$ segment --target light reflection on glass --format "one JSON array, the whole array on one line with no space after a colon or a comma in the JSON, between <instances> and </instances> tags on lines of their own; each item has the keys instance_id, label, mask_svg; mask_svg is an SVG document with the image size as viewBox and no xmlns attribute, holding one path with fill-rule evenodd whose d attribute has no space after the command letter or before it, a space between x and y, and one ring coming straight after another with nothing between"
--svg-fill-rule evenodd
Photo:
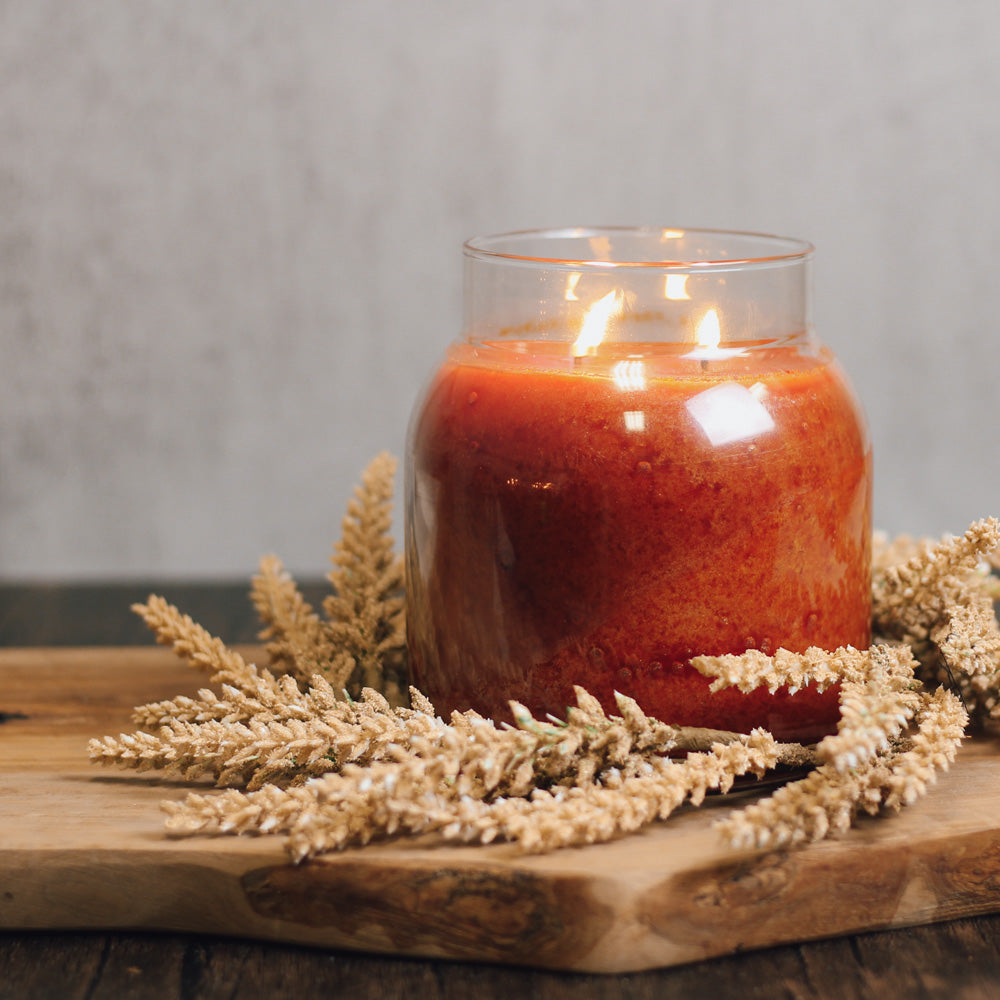
<instances>
[{"instance_id":1,"label":"light reflection on glass","mask_svg":"<svg viewBox=\"0 0 1000 1000\"><path fill-rule=\"evenodd\" d=\"M624 391L639 391L646 388L645 365L643 361L638 359L627 359L615 363L612 368L612 377L616 385Z\"/></svg>"},{"instance_id":2,"label":"light reflection on glass","mask_svg":"<svg viewBox=\"0 0 1000 1000\"><path fill-rule=\"evenodd\" d=\"M687 410L705 433L714 447L755 437L773 430L775 426L774 421L753 387L749 388L737 382L726 382L712 387L691 398L686 405Z\"/></svg>"},{"instance_id":3,"label":"light reflection on glass","mask_svg":"<svg viewBox=\"0 0 1000 1000\"><path fill-rule=\"evenodd\" d=\"M664 293L665 299L678 301L683 300L689 300L690 296L687 291L687 285L688 275L682 274L668 274L665 279Z\"/></svg>"},{"instance_id":4,"label":"light reflection on glass","mask_svg":"<svg viewBox=\"0 0 1000 1000\"><path fill-rule=\"evenodd\" d=\"M595 260L600 260L607 261L611 259L611 244L610 237L603 235L595 235L588 238L588 242L590 249L590 256Z\"/></svg>"},{"instance_id":5,"label":"light reflection on glass","mask_svg":"<svg viewBox=\"0 0 1000 1000\"><path fill-rule=\"evenodd\" d=\"M620 315L624 308L625 300L624 293L619 290L613 290L591 305L585 316L581 331L573 345L572 351L573 357L582 357L594 351L605 339L610 321Z\"/></svg>"},{"instance_id":6,"label":"light reflection on glass","mask_svg":"<svg viewBox=\"0 0 1000 1000\"><path fill-rule=\"evenodd\" d=\"M645 430L645 411L623 411L623 417L626 430L633 432L641 432Z\"/></svg>"},{"instance_id":7,"label":"light reflection on glass","mask_svg":"<svg viewBox=\"0 0 1000 1000\"><path fill-rule=\"evenodd\" d=\"M514 488L526 487L531 489L540 490L549 490L554 488L555 484L549 481L538 481L522 480L516 477L506 479L507 485Z\"/></svg>"}]
</instances>

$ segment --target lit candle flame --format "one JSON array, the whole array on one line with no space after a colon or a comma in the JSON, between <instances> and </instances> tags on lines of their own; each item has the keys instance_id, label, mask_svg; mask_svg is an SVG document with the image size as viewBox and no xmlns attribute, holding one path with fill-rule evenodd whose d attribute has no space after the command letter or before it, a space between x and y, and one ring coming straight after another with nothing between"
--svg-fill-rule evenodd
<instances>
[{"instance_id":1,"label":"lit candle flame","mask_svg":"<svg viewBox=\"0 0 1000 1000\"><path fill-rule=\"evenodd\" d=\"M708 310L700 321L696 331L697 344L711 352L718 349L721 341L721 330L718 315L714 308Z\"/></svg>"},{"instance_id":2,"label":"lit candle flame","mask_svg":"<svg viewBox=\"0 0 1000 1000\"><path fill-rule=\"evenodd\" d=\"M664 297L670 300L689 300L690 296L687 291L686 286L689 275L683 274L668 274L665 279Z\"/></svg>"},{"instance_id":3,"label":"lit candle flame","mask_svg":"<svg viewBox=\"0 0 1000 1000\"><path fill-rule=\"evenodd\" d=\"M621 314L624 304L624 296L620 290L613 290L592 305L585 315L580 335L574 343L572 350L573 357L579 358L591 353L601 344L606 335L609 324L613 318Z\"/></svg>"}]
</instances>

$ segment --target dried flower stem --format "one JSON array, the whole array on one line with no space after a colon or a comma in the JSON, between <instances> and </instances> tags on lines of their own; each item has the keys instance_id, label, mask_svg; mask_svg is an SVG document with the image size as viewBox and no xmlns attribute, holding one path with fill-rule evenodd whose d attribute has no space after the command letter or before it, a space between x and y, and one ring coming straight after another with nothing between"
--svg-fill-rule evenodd
<instances>
[{"instance_id":1,"label":"dried flower stem","mask_svg":"<svg viewBox=\"0 0 1000 1000\"><path fill-rule=\"evenodd\" d=\"M687 798L699 805L709 789L729 790L735 777L751 771L760 776L777 762L776 744L768 733L757 731L729 745L717 744L708 752L691 754L683 763L660 757L647 763L642 773L626 777L612 768L601 782L533 790L530 796L505 796L489 799L480 794L486 787L464 772L461 743L430 756L361 768L353 767L283 793L271 787L245 795L234 793L212 797L190 795L184 803L167 803L168 829L174 834L272 832L288 833L288 850L295 860L397 832L424 833L438 831L451 840L486 843L501 837L530 852L598 841L634 831L656 819L664 819Z\"/></svg>"},{"instance_id":2,"label":"dried flower stem","mask_svg":"<svg viewBox=\"0 0 1000 1000\"><path fill-rule=\"evenodd\" d=\"M901 639L925 640L931 629L938 624L948 608L966 603L970 579L977 567L1000 542L1000 523L993 517L975 522L961 537L944 539L935 545L928 546L902 564L892 565L875 574L873 582L873 623L877 633Z\"/></svg>"},{"instance_id":3,"label":"dried flower stem","mask_svg":"<svg viewBox=\"0 0 1000 1000\"><path fill-rule=\"evenodd\" d=\"M733 848L773 849L801 844L847 831L858 809L874 815L882 805L895 810L914 802L936 779L936 771L947 769L963 739L967 716L959 700L950 692L940 688L932 694L924 694L910 748L867 759L851 770L840 770L833 764L825 764L803 779L786 785L768 798L733 814L714 826Z\"/></svg>"},{"instance_id":4,"label":"dried flower stem","mask_svg":"<svg viewBox=\"0 0 1000 1000\"><path fill-rule=\"evenodd\" d=\"M302 596L291 576L276 556L266 556L261 559L258 573L253 579L251 595L253 603L264 626L259 638L272 640L267 647L272 666L280 667L301 681L307 681L315 674L324 674L335 689L341 689L347 685L356 665L355 660L347 650L338 648L328 636L324 623Z\"/></svg>"},{"instance_id":5,"label":"dried flower stem","mask_svg":"<svg viewBox=\"0 0 1000 1000\"><path fill-rule=\"evenodd\" d=\"M383 453L374 459L362 476L362 483L349 504L342 526L342 537L332 556L333 568L327 576L336 591L324 600L324 608L330 620L325 631L333 644L348 651L359 666L361 686L384 689L386 685L384 675L387 666L393 667L405 648L405 619L402 560L397 556L390 536L393 484L396 462L389 454ZM390 678L390 699L397 693L398 680Z\"/></svg>"},{"instance_id":6,"label":"dried flower stem","mask_svg":"<svg viewBox=\"0 0 1000 1000\"><path fill-rule=\"evenodd\" d=\"M152 594L145 604L137 603L131 607L154 632L158 643L172 646L175 653L195 667L212 671L211 681L231 683L238 686L255 685L261 680L275 690L276 681L268 671L260 671L254 666L246 663L240 654L228 648L225 644L161 597Z\"/></svg>"},{"instance_id":7,"label":"dried flower stem","mask_svg":"<svg viewBox=\"0 0 1000 1000\"><path fill-rule=\"evenodd\" d=\"M954 758L969 719L960 699L942 684L953 685L980 718L1000 717L1000 634L984 559L996 557L1000 523L991 518L975 523L960 539L876 541L872 618L879 641L869 648L696 657L693 664L718 689L838 689L841 710L838 729L813 748L779 743L762 730L748 735L678 727L646 716L634 700L616 695L618 715L607 714L596 699L579 687L565 721L536 719L525 706L511 703L515 724L499 726L471 711L438 719L432 704L415 689L406 701L401 565L389 537L394 461L385 454L371 462L349 506L329 577L335 592L323 602L324 619L307 603L277 557L264 557L251 594L265 631L271 670L251 665L159 596L136 607L158 638L222 686L135 709L137 732L90 741L91 760L142 770L157 769L189 779L210 779L229 790L165 804L171 833L284 833L293 860L398 833L435 832L446 839L479 844L503 838L529 852L610 839L666 817L684 801L699 805L709 790L728 791L737 775L784 767L816 767L810 774L717 824L734 847L788 847L847 830L857 813L899 808L917 799Z\"/></svg>"}]
</instances>

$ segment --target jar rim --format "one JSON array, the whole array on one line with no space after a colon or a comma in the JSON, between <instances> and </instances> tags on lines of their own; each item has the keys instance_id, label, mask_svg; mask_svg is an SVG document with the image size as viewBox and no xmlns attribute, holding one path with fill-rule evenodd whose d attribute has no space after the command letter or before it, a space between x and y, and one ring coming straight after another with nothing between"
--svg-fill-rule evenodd
<instances>
[{"instance_id":1,"label":"jar rim","mask_svg":"<svg viewBox=\"0 0 1000 1000\"><path fill-rule=\"evenodd\" d=\"M756 232L703 228L636 226L598 226L540 229L527 229L471 238L462 245L466 257L492 262L565 269L600 268L604 269L635 268L687 271L705 271L764 266L771 267L805 262L811 258L815 248L808 241ZM562 241L586 243L609 241L616 237L656 245L690 238L706 241L706 249L698 255L649 255L649 259L634 259L635 253L616 259L611 254L583 256L547 255L543 252L527 252L527 247Z\"/></svg>"}]
</instances>

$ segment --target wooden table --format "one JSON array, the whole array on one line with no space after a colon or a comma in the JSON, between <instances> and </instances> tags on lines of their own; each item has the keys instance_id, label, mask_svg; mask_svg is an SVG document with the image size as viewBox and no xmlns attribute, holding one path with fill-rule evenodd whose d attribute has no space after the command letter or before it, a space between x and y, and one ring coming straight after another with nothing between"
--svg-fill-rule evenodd
<instances>
[{"instance_id":1,"label":"wooden table","mask_svg":"<svg viewBox=\"0 0 1000 1000\"><path fill-rule=\"evenodd\" d=\"M122 933L17 932L0 935L0 998L125 998L292 997L327 995L339 997L506 998L514 997L619 998L731 997L850 998L920 997L983 998L1000 996L1000 914L933 925L776 948L659 971L612 976L555 973L488 965L388 958L193 935ZM0 586L0 646L37 645L143 644L150 638L128 610L129 604L153 591L163 593L216 633L233 642L253 642L255 627L244 584L182 585L159 582L94 586ZM304 588L314 595L324 593L322 585Z\"/></svg>"}]
</instances>

